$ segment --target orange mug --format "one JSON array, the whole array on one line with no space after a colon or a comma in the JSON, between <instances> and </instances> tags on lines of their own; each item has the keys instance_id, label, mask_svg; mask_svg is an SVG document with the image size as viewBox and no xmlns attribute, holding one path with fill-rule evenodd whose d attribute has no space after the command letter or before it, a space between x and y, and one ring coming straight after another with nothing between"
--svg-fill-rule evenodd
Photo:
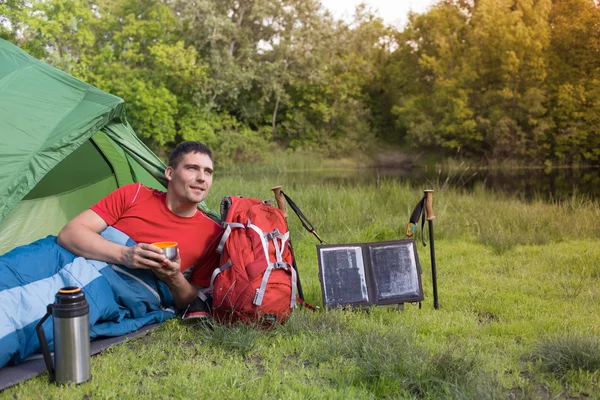
<instances>
[{"instance_id":1,"label":"orange mug","mask_svg":"<svg viewBox=\"0 0 600 400\"><path fill-rule=\"evenodd\" d=\"M177 256L177 250L178 242L165 241L163 242L158 242L152 243L152 245L161 248L163 254L166 258L170 260L174 260Z\"/></svg>"}]
</instances>

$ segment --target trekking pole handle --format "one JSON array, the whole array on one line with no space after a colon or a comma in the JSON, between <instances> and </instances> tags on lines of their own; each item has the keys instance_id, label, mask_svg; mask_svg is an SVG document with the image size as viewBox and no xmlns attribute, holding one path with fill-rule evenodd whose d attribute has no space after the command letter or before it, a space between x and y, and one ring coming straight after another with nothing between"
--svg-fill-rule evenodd
<instances>
[{"instance_id":1,"label":"trekking pole handle","mask_svg":"<svg viewBox=\"0 0 600 400\"><path fill-rule=\"evenodd\" d=\"M433 221L436 217L433 213L433 194L434 190L424 190L425 196L426 197L425 204L426 211L427 217L425 218L429 221Z\"/></svg>"},{"instance_id":2,"label":"trekking pole handle","mask_svg":"<svg viewBox=\"0 0 600 400\"><path fill-rule=\"evenodd\" d=\"M275 186L270 189L273 191L278 208L282 211L283 215L286 220L288 216L286 208L286 202L284 196L281 194L281 190L282 186Z\"/></svg>"}]
</instances>

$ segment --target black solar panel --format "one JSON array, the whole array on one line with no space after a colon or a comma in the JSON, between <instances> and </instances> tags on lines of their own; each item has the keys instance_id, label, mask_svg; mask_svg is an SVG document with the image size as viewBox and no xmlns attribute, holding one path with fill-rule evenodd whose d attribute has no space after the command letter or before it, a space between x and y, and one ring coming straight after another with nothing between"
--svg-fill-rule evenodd
<instances>
[{"instance_id":1,"label":"black solar panel","mask_svg":"<svg viewBox=\"0 0 600 400\"><path fill-rule=\"evenodd\" d=\"M323 297L323 302L326 307L347 306L362 306L394 304L424 300L421 279L421 271L413 239L384 242L355 244L333 245L317 245L320 277Z\"/></svg>"}]
</instances>

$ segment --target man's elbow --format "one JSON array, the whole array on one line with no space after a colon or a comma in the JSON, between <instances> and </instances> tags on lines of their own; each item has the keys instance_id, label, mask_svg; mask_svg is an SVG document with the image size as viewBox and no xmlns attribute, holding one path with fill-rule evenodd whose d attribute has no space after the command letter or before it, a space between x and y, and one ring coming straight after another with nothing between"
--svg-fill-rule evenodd
<instances>
[{"instance_id":1,"label":"man's elbow","mask_svg":"<svg viewBox=\"0 0 600 400\"><path fill-rule=\"evenodd\" d=\"M176 307L180 310L185 310L194 300L197 296L196 294L192 295L188 295L182 298L174 298L174 302Z\"/></svg>"},{"instance_id":2,"label":"man's elbow","mask_svg":"<svg viewBox=\"0 0 600 400\"><path fill-rule=\"evenodd\" d=\"M65 237L64 231L64 227L59 233L57 237L57 242L60 246L64 247L64 235Z\"/></svg>"},{"instance_id":3,"label":"man's elbow","mask_svg":"<svg viewBox=\"0 0 600 400\"><path fill-rule=\"evenodd\" d=\"M174 301L177 308L181 310L185 310L198 296L199 289L201 288L191 283L190 282L189 288L183 293L178 296L174 296Z\"/></svg>"},{"instance_id":4,"label":"man's elbow","mask_svg":"<svg viewBox=\"0 0 600 400\"><path fill-rule=\"evenodd\" d=\"M57 243L64 248L68 249L70 241L70 231L69 224L68 224L62 228L57 237Z\"/></svg>"}]
</instances>

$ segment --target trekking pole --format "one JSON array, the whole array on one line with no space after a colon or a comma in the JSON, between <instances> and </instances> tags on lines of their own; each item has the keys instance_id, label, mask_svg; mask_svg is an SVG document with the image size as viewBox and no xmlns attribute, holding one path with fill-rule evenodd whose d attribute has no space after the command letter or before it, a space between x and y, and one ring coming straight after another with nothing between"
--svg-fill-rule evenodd
<instances>
[{"instance_id":1,"label":"trekking pole","mask_svg":"<svg viewBox=\"0 0 600 400\"><path fill-rule=\"evenodd\" d=\"M433 213L433 190L424 190L425 198L426 219L428 220L429 233L430 241L430 249L432 272L432 279L434 302L434 308L439 309L438 295L437 288L436 264L435 259L434 240L434 236L433 221L435 217Z\"/></svg>"},{"instance_id":2,"label":"trekking pole","mask_svg":"<svg viewBox=\"0 0 600 400\"><path fill-rule=\"evenodd\" d=\"M285 199L281 191L282 186L276 186L270 189L274 192L275 200L279 209L281 210L286 221L288 216L286 208L286 204ZM296 271L298 296L304 302L304 298L300 277L297 266L294 252L290 234L289 241L290 249L292 253L292 268Z\"/></svg>"}]
</instances>

